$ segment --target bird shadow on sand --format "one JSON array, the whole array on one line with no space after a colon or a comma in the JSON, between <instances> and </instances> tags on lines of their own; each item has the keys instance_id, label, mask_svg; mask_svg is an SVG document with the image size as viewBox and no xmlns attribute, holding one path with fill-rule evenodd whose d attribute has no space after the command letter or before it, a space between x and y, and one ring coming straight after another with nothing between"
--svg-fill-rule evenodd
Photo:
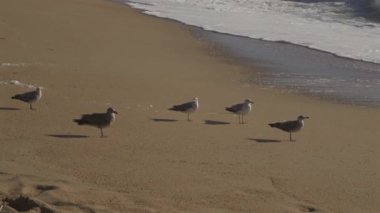
<instances>
[{"instance_id":1,"label":"bird shadow on sand","mask_svg":"<svg viewBox=\"0 0 380 213\"><path fill-rule=\"evenodd\" d=\"M16 110L21 110L19 108L9 107L0 107L0 110L9 110L7 111Z\"/></svg>"},{"instance_id":2,"label":"bird shadow on sand","mask_svg":"<svg viewBox=\"0 0 380 213\"><path fill-rule=\"evenodd\" d=\"M86 138L90 137L85 135L69 134L46 134L46 136L52 137L65 139L82 138Z\"/></svg>"},{"instance_id":3,"label":"bird shadow on sand","mask_svg":"<svg viewBox=\"0 0 380 213\"><path fill-rule=\"evenodd\" d=\"M204 120L204 123L207 125L226 125L231 124L231 123L223 121L211 120Z\"/></svg>"},{"instance_id":4,"label":"bird shadow on sand","mask_svg":"<svg viewBox=\"0 0 380 213\"><path fill-rule=\"evenodd\" d=\"M261 143L280 143L281 141L282 140L270 139L263 139L259 138L261 139L255 138L247 138L247 140L256 141L254 142Z\"/></svg>"},{"instance_id":5,"label":"bird shadow on sand","mask_svg":"<svg viewBox=\"0 0 380 213\"><path fill-rule=\"evenodd\" d=\"M151 118L152 121L157 122L176 122L179 120L174 119L160 118Z\"/></svg>"}]
</instances>

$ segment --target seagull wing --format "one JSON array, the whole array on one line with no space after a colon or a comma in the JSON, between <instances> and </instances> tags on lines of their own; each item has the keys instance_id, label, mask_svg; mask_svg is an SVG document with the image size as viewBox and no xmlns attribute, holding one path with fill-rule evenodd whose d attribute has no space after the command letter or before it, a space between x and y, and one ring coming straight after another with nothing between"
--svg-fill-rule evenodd
<instances>
[{"instance_id":1,"label":"seagull wing","mask_svg":"<svg viewBox=\"0 0 380 213\"><path fill-rule=\"evenodd\" d=\"M95 113L91 114L86 114L82 115L81 120L80 118L80 123L89 125L94 126L101 127L106 126L110 124L110 120L107 115L106 113Z\"/></svg>"},{"instance_id":2,"label":"seagull wing","mask_svg":"<svg viewBox=\"0 0 380 213\"><path fill-rule=\"evenodd\" d=\"M289 121L273 123L269 124L271 127L274 127L282 130L288 132L293 132L299 130L302 126L302 124L296 120L292 121Z\"/></svg>"},{"instance_id":3,"label":"seagull wing","mask_svg":"<svg viewBox=\"0 0 380 213\"><path fill-rule=\"evenodd\" d=\"M239 103L241 104L236 104L229 107L226 107L225 110L231 112L236 113L242 110L243 109L243 105L245 104Z\"/></svg>"},{"instance_id":4,"label":"seagull wing","mask_svg":"<svg viewBox=\"0 0 380 213\"><path fill-rule=\"evenodd\" d=\"M188 102L183 104L177 105L172 106L174 107L169 108L169 110L178 111L182 111L180 112L186 111L194 107L193 104L193 102Z\"/></svg>"},{"instance_id":5,"label":"seagull wing","mask_svg":"<svg viewBox=\"0 0 380 213\"><path fill-rule=\"evenodd\" d=\"M29 102L35 100L37 97L37 92L35 91L30 91L32 92L27 92L22 94L18 94L12 97L12 99L17 99L25 102Z\"/></svg>"}]
</instances>

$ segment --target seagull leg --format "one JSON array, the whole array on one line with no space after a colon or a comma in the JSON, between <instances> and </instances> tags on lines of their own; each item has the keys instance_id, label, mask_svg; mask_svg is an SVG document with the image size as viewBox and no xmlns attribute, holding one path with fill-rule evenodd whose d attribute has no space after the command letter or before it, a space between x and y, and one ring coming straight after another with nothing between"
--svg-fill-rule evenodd
<instances>
[{"instance_id":1,"label":"seagull leg","mask_svg":"<svg viewBox=\"0 0 380 213\"><path fill-rule=\"evenodd\" d=\"M292 132L290 132L290 141L294 141L292 139Z\"/></svg>"},{"instance_id":2,"label":"seagull leg","mask_svg":"<svg viewBox=\"0 0 380 213\"><path fill-rule=\"evenodd\" d=\"M30 104L30 110L34 110L31 103Z\"/></svg>"},{"instance_id":3,"label":"seagull leg","mask_svg":"<svg viewBox=\"0 0 380 213\"><path fill-rule=\"evenodd\" d=\"M187 120L190 121L189 114L191 113L187 113Z\"/></svg>"},{"instance_id":4,"label":"seagull leg","mask_svg":"<svg viewBox=\"0 0 380 213\"><path fill-rule=\"evenodd\" d=\"M102 128L100 128L101 133L101 137L104 137Z\"/></svg>"},{"instance_id":5,"label":"seagull leg","mask_svg":"<svg viewBox=\"0 0 380 213\"><path fill-rule=\"evenodd\" d=\"M242 124L244 124L244 115L242 113L241 117L242 115Z\"/></svg>"}]
</instances>

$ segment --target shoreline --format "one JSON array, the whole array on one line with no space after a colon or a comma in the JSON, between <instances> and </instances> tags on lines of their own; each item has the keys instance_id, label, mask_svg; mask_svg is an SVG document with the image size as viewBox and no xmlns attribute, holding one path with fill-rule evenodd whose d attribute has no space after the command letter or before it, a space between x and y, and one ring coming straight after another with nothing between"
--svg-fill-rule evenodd
<instances>
[{"instance_id":1,"label":"shoreline","mask_svg":"<svg viewBox=\"0 0 380 213\"><path fill-rule=\"evenodd\" d=\"M376 65L380 65L380 62L378 63L370 61L348 57L346 56L342 56L335 53L315 48L304 45L294 43L287 41L281 40L275 41L271 40L267 40L263 38L255 38L247 36L240 35L236 35L231 33L223 32L218 32L220 31L206 29L200 26L195 25L187 24L178 20L172 19L173 18L162 17L155 15L151 14L147 14L148 10L141 9L128 5L129 0L114 0L115 3L121 4L131 8L137 11L143 15L154 17L156 18L175 23L189 27L190 29L193 28L197 30L210 32L213 33L225 35L229 36L255 40L260 41L271 43L287 44L299 47L326 54L342 59L371 64Z\"/></svg>"},{"instance_id":2,"label":"shoreline","mask_svg":"<svg viewBox=\"0 0 380 213\"><path fill-rule=\"evenodd\" d=\"M118 3L124 5L133 9L140 12L143 15L154 17L156 18L175 23L189 27L190 29L193 28L197 30L210 32L213 33L225 35L229 36L255 40L260 41L271 43L287 44L299 47L326 54L342 59L371 64L376 65L380 65L380 62L378 63L370 61L363 60L340 55L335 53L315 48L300 44L293 43L288 41L281 40L275 41L271 40L267 40L263 38L255 38L247 36L240 35L236 35L231 33L223 32L218 32L220 31L206 29L200 26L195 25L187 24L178 20L166 17L162 17L155 15L151 14L147 14L148 10L147 10L136 8L128 4L129 0L114 0L115 3Z\"/></svg>"},{"instance_id":3,"label":"shoreline","mask_svg":"<svg viewBox=\"0 0 380 213\"><path fill-rule=\"evenodd\" d=\"M374 82L369 85L363 85L359 90L359 94L355 91L354 84L358 82L347 82L343 89L340 85L333 89L333 85L339 84L339 82L333 83L329 85L318 84L309 86L296 83L296 87L293 82L287 83L275 83L282 77L268 77L274 74L281 73L284 68L274 67L276 68L261 67L256 58L245 55L240 55L236 52L242 49L242 48L230 44L234 42L219 41L215 40L215 37L228 37L238 40L247 40L240 46L248 46L248 40L257 43L262 43L262 46L272 46L268 48L276 46L291 46L291 49L299 49L303 52L317 53L314 55L321 55L326 60L332 61L336 64L347 64L343 66L354 67L352 66L362 67L361 70L356 70L339 75L342 79L336 79L346 81L344 74L350 76L355 72L364 72L358 73L356 81L365 81L369 79L376 79L380 78L380 64L373 62L341 56L330 52L306 46L285 41L273 41L261 39L204 29L203 27L187 24L177 20L146 13L146 10L135 8L126 2L121 1L120 3L130 7L138 11L143 15L150 16L170 22L176 23L188 29L196 38L213 45L215 49L212 51L217 51L225 57L235 61L241 65L252 69L252 73L259 67L260 72L253 73L253 77L249 79L244 79L242 83L249 82L260 87L274 88L299 95L311 97L317 100L328 101L333 103L351 105L361 107L380 108L380 93L374 93L368 98L366 92L367 90L380 91L379 83ZM265 83L254 80L255 76L261 77L260 75L267 77ZM271 64L282 63L275 58L269 59ZM374 73L374 78L368 77L361 79L367 73ZM331 68L336 72L341 72L340 68L335 65ZM334 77L333 75L328 77L323 77L323 80ZM340 90L345 91L350 91L340 95ZM257 47L253 45L249 48L253 49ZM285 65L286 69L294 69ZM351 83L353 88L348 88ZM318 75L319 71L313 71ZM260 58L259 61L268 59L264 59ZM298 71L297 75L303 72ZM361 101L362 96L366 97ZM213 33L218 36L212 36ZM324 75L322 71L321 77ZM304 63L309 63L306 60Z\"/></svg>"},{"instance_id":4,"label":"shoreline","mask_svg":"<svg viewBox=\"0 0 380 213\"><path fill-rule=\"evenodd\" d=\"M271 46L286 45L294 46L296 48L303 48L309 51L313 51L324 54L344 60L350 61L354 63L362 63L375 65L380 68L380 64L349 58L339 56L332 53L288 42L276 41L269 41L242 36L205 30L203 28L195 26L187 26L194 31L195 36L204 41L213 44L214 48L220 53L212 53L216 55L222 55L236 62L233 62L252 70L252 77L248 77L248 79L242 79L242 84L246 83L253 84L259 87L263 87L265 89L275 89L283 92L315 99L316 100L324 101L332 103L339 104L361 107L378 108L380 107L380 102L372 100L370 101L365 101L353 100L347 97L339 97L333 94L314 92L309 90L313 87L307 88L295 88L294 86L286 84L282 85L277 85L272 82L276 80L272 77L269 77L271 82L262 83L261 80L262 76L270 76L272 71L270 68L266 68L262 66L255 60L251 61L248 59L236 55L229 50L224 45L209 39L205 38L204 34L217 34L225 36L256 41L260 43L262 42L271 44ZM252 80L257 78L260 80ZM178 22L182 25L184 23Z\"/></svg>"},{"instance_id":5,"label":"shoreline","mask_svg":"<svg viewBox=\"0 0 380 213\"><path fill-rule=\"evenodd\" d=\"M324 101L340 104L352 105L362 107L379 108L380 104L379 93L375 93L362 100L360 98L361 95L366 95L365 90L379 91L380 87L377 87L378 83L372 81L371 85L362 85L361 91L357 95L353 83L352 90L349 93L339 94L340 86L335 88L331 87L332 83L329 85L318 84L312 85L305 85L301 83L290 82L280 83L285 76L275 76L279 73L285 73L292 69L291 67L283 67L279 68L279 65L273 65L279 62L275 59L270 59L269 65L265 61L262 65L260 60L267 60L265 57L258 59L254 57L250 58L249 56L235 54L242 48L229 44L234 42L214 41L212 35L210 39L206 38L207 41L220 46L221 52L227 57L233 58L241 65L252 69L252 77L242 80L242 83L249 82L260 87L273 88L297 95L305 96ZM361 77L365 75L368 80L371 78L367 76L370 72L376 80L380 75L380 64L344 57L328 52L288 42L278 41L269 41L225 33L216 32L205 30L200 28L194 30L200 30L195 34L200 34L200 37L209 37L204 34L215 34L217 37L222 36L247 40L241 43L246 45L249 42L262 43L262 46L270 46L269 49L275 47L280 49L284 46L289 46L293 49L302 49L306 52L317 53L316 55L322 55L322 57L330 58L335 64L339 64L342 60L342 66L350 66L367 67L356 72L364 72L358 75L356 81L361 81ZM298 70L290 75L297 74L303 75L302 71ZM309 79L304 79L301 77L298 81L306 80L310 81L314 76ZM308 61L302 62L303 59L299 59L300 62L307 65ZM323 77L324 73L315 72ZM351 89L347 85L343 90ZM248 50L258 46L252 45ZM306 71L304 75L306 76L310 74ZM343 74L351 75L352 73L348 72ZM333 72L340 72L339 69ZM255 72L255 70L260 70L260 72ZM344 76L343 81L347 80ZM325 80L326 76L321 79ZM332 94L329 90L333 90Z\"/></svg>"},{"instance_id":6,"label":"shoreline","mask_svg":"<svg viewBox=\"0 0 380 213\"><path fill-rule=\"evenodd\" d=\"M348 56L341 55L314 47L304 45L284 40L271 40L263 38L256 38L248 36L235 34L226 32L216 31L218 30L207 29L201 26L194 25L192 24L188 24L172 18L164 17L155 14L151 14L147 13L152 11L150 11L145 9L138 8L128 4L128 2L131 4L135 4L137 3L130 0L116 0L121 2L120 3L129 5L130 7L139 11L143 14L146 15L151 16L162 19L165 19L177 22L181 24L186 25L192 27L199 28L202 30L214 33L222 34L230 36L245 38L261 41L267 42L280 43L288 44L309 49L315 51L323 53L330 54L338 58L340 58L360 62L378 65L380 65L380 60L379 62L375 62L357 58L353 58ZM153 4L146 3L142 3L138 2L137 4L146 5L152 6L151 5Z\"/></svg>"},{"instance_id":7,"label":"shoreline","mask_svg":"<svg viewBox=\"0 0 380 213\"><path fill-rule=\"evenodd\" d=\"M21 195L36 203L33 210L45 208L52 211L85 212L277 212L379 212L377 202L380 195L378 186L380 160L378 138L379 109L331 103L274 89L266 89L256 85L240 83L242 78L250 75L252 70L223 55L208 52L209 44L194 37L183 25L142 14L128 6L100 0L38 0L27 2L5 0L0 2L0 25L4 26L0 42L2 63L25 63L19 67L0 67L1 80L18 80L23 83L45 87L42 99L33 106L38 110L30 111L25 103L14 101L10 97L27 89L12 85L0 84L0 114L5 122L0 127L0 145L3 149L0 162L0 199L14 199ZM99 129L83 126L78 126L71 120L85 113L103 112L110 105L119 112L113 125L103 131L109 137L99 138ZM304 129L294 135L296 142L289 142L287 133L269 127L267 123L296 118L301 113L310 117ZM226 112L224 107L251 97L254 103L252 112L245 117L248 124L238 124L236 116ZM187 101L195 96L200 99L200 110L191 116L192 122L186 121L186 115L166 110L172 105ZM28 11L19 11L24 6Z\"/></svg>"}]
</instances>

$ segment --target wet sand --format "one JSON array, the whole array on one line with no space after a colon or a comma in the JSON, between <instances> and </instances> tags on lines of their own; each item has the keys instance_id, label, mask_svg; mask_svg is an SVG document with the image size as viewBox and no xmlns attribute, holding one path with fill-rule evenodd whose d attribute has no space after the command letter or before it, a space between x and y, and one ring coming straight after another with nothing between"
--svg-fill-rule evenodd
<instances>
[{"instance_id":1,"label":"wet sand","mask_svg":"<svg viewBox=\"0 0 380 213\"><path fill-rule=\"evenodd\" d=\"M8 210L12 207L20 211L40 208L60 212L311 212L380 212L378 201L380 196L379 180L380 152L378 124L380 120L380 109L332 103L285 92L242 83L252 70L214 52L213 47L193 37L184 26L177 23L145 16L125 6L113 2L96 0L37 0L32 2L5 0L0 2L0 81L16 80L25 83L44 87L42 99L34 105L36 110L32 112L27 104L10 99L12 95L31 89L10 84L0 84L0 112L3 122L0 128L0 143L2 150L0 165L0 198L8 200ZM72 120L84 113L103 112L110 105L120 112L114 124L103 132L109 137L100 138L99 129L76 125ZM297 142L289 142L287 133L269 127L267 123L294 118L301 114L311 116L304 129L294 135ZM255 102L252 112L246 117L248 124L237 125L237 117L224 111L224 107L241 101L249 97ZM172 105L190 100L196 96L200 99L200 110L191 116L192 122L186 122L186 115L166 110Z\"/></svg>"}]
</instances>

